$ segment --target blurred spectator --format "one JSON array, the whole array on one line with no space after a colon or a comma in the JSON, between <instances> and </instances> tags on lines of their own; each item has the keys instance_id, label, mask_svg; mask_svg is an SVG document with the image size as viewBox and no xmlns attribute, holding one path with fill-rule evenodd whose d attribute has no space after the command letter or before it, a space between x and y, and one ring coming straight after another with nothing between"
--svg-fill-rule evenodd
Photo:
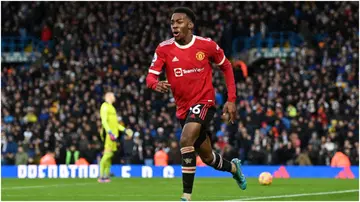
<instances>
[{"instance_id":1,"label":"blurred spectator","mask_svg":"<svg viewBox=\"0 0 360 202\"><path fill-rule=\"evenodd\" d=\"M220 138L218 137L223 137L225 135L226 129L226 124L222 124L220 129L218 132L217 130L216 137Z\"/></svg>"},{"instance_id":2,"label":"blurred spectator","mask_svg":"<svg viewBox=\"0 0 360 202\"><path fill-rule=\"evenodd\" d=\"M260 165L265 164L266 160L265 154L261 151L260 146L252 145L250 152L248 154L248 160L250 165Z\"/></svg>"},{"instance_id":3,"label":"blurred spectator","mask_svg":"<svg viewBox=\"0 0 360 202\"><path fill-rule=\"evenodd\" d=\"M5 153L6 155L5 160L6 164L13 165L15 164L15 155L18 149L18 144L15 142L14 141L12 136L9 136L8 139L6 146L6 150Z\"/></svg>"},{"instance_id":4,"label":"blurred spectator","mask_svg":"<svg viewBox=\"0 0 360 202\"><path fill-rule=\"evenodd\" d=\"M54 157L55 155L53 151L48 151L47 154L42 157L41 157L40 161L40 165L56 165L56 162Z\"/></svg>"},{"instance_id":5,"label":"blurred spectator","mask_svg":"<svg viewBox=\"0 0 360 202\"><path fill-rule=\"evenodd\" d=\"M8 143L7 138L7 136L6 136L4 131L2 131L1 134L1 152L2 156L1 154L2 158L4 153L5 154L7 150L7 141Z\"/></svg>"},{"instance_id":6,"label":"blurred spectator","mask_svg":"<svg viewBox=\"0 0 360 202\"><path fill-rule=\"evenodd\" d=\"M307 149L308 155L310 159L310 162L314 165L319 165L319 154L318 150L315 150L313 146L314 145L309 144Z\"/></svg>"},{"instance_id":7,"label":"blurred spectator","mask_svg":"<svg viewBox=\"0 0 360 202\"><path fill-rule=\"evenodd\" d=\"M124 136L123 147L123 154L124 152L123 156L124 164L131 164L132 159L133 155L134 142L132 137L128 136Z\"/></svg>"},{"instance_id":8,"label":"blurred spectator","mask_svg":"<svg viewBox=\"0 0 360 202\"><path fill-rule=\"evenodd\" d=\"M17 152L18 148L18 144L15 142L14 142L13 138L14 140L13 136L9 136L8 139L6 146L6 153L8 154L12 153L10 154L15 154Z\"/></svg>"},{"instance_id":9,"label":"blurred spectator","mask_svg":"<svg viewBox=\"0 0 360 202\"><path fill-rule=\"evenodd\" d=\"M42 30L41 36L41 40L44 42L46 42L50 40L52 36L52 33L49 27L45 24Z\"/></svg>"},{"instance_id":10,"label":"blurred spectator","mask_svg":"<svg viewBox=\"0 0 360 202\"><path fill-rule=\"evenodd\" d=\"M84 165L89 165L89 164L85 158L79 158L76 162L75 164L79 166Z\"/></svg>"},{"instance_id":11,"label":"blurred spectator","mask_svg":"<svg viewBox=\"0 0 360 202\"><path fill-rule=\"evenodd\" d=\"M37 165L41 163L42 156L41 152L37 147L35 150L35 153L34 157L30 158L29 158L28 162L29 160L29 164L35 164ZM43 159L46 160L50 160L47 158ZM53 162L48 162L50 163L52 163ZM47 162L43 162L46 163L47 163ZM51 165L53 164L49 164Z\"/></svg>"},{"instance_id":12,"label":"blurred spectator","mask_svg":"<svg viewBox=\"0 0 360 202\"><path fill-rule=\"evenodd\" d=\"M331 166L334 167L347 167L351 165L349 157L340 151L338 151L338 153L337 151L333 157L332 156L331 162Z\"/></svg>"},{"instance_id":13,"label":"blurred spectator","mask_svg":"<svg viewBox=\"0 0 360 202\"><path fill-rule=\"evenodd\" d=\"M27 165L28 163L28 154L24 152L23 147L19 146L21 147L18 147L18 150L15 156L15 165Z\"/></svg>"},{"instance_id":14,"label":"blurred spectator","mask_svg":"<svg viewBox=\"0 0 360 202\"><path fill-rule=\"evenodd\" d=\"M154 165L157 166L167 166L168 164L169 157L167 153L166 153L162 147L161 145L159 149L159 150L155 152L154 159Z\"/></svg>"},{"instance_id":15,"label":"blurred spectator","mask_svg":"<svg viewBox=\"0 0 360 202\"><path fill-rule=\"evenodd\" d=\"M12 115L11 116L7 110L4 110L5 114L4 112L4 123L10 124L14 121L14 117Z\"/></svg>"},{"instance_id":16,"label":"blurred spectator","mask_svg":"<svg viewBox=\"0 0 360 202\"><path fill-rule=\"evenodd\" d=\"M171 141L170 145L170 149L168 153L169 160L168 164L171 165L178 165L182 163L182 159L180 149L178 145L178 142L174 141Z\"/></svg>"},{"instance_id":17,"label":"blurred spectator","mask_svg":"<svg viewBox=\"0 0 360 202\"><path fill-rule=\"evenodd\" d=\"M230 145L226 145L222 153L220 154L224 157L222 158L229 159L237 158L238 156L236 151L234 151L233 147Z\"/></svg>"},{"instance_id":18,"label":"blurred spectator","mask_svg":"<svg viewBox=\"0 0 360 202\"><path fill-rule=\"evenodd\" d=\"M134 144L132 152L132 156L131 163L134 164L144 164L144 152L143 141L140 136L140 134L139 132L135 132L134 134L134 138L133 140Z\"/></svg>"},{"instance_id":19,"label":"blurred spectator","mask_svg":"<svg viewBox=\"0 0 360 202\"><path fill-rule=\"evenodd\" d=\"M150 166L154 164L154 160L153 158L154 154L153 153L152 148L148 147L146 147L144 157L144 164Z\"/></svg>"},{"instance_id":20,"label":"blurred spectator","mask_svg":"<svg viewBox=\"0 0 360 202\"><path fill-rule=\"evenodd\" d=\"M201 167L206 166L206 165L202 160L199 155L197 155L196 160L196 166L200 166ZM182 162L178 163L181 164L181 163Z\"/></svg>"},{"instance_id":21,"label":"blurred spectator","mask_svg":"<svg viewBox=\"0 0 360 202\"><path fill-rule=\"evenodd\" d=\"M66 162L64 162L68 165L71 164L75 164L78 159L79 159L80 153L77 149L75 145L71 145L69 149L67 150L66 155Z\"/></svg>"},{"instance_id":22,"label":"blurred spectator","mask_svg":"<svg viewBox=\"0 0 360 202\"><path fill-rule=\"evenodd\" d=\"M39 120L38 119L32 108L29 108L28 111L28 113L24 116L23 121L26 123L35 123Z\"/></svg>"},{"instance_id":23,"label":"blurred spectator","mask_svg":"<svg viewBox=\"0 0 360 202\"><path fill-rule=\"evenodd\" d=\"M90 144L87 138L84 134L81 134L80 137L79 147L79 151L81 156L86 156L90 149L89 148Z\"/></svg>"},{"instance_id":24,"label":"blurred spectator","mask_svg":"<svg viewBox=\"0 0 360 202\"><path fill-rule=\"evenodd\" d=\"M307 151L306 150L302 152L300 152L300 147L297 147L296 149L296 153L297 157L295 161L296 166L297 165L301 165L304 166L304 165L308 166L312 165L312 163L309 156Z\"/></svg>"}]
</instances>

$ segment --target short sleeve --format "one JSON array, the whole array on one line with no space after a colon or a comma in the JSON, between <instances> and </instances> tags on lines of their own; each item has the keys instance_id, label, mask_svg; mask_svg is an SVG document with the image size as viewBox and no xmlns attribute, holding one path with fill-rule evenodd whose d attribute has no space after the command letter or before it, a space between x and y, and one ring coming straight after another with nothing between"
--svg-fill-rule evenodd
<instances>
[{"instance_id":1,"label":"short sleeve","mask_svg":"<svg viewBox=\"0 0 360 202\"><path fill-rule=\"evenodd\" d=\"M212 60L215 64L220 66L221 65L223 64L226 58L225 54L224 53L223 49L220 48L216 42L212 41L210 41L210 51Z\"/></svg>"}]
</instances>

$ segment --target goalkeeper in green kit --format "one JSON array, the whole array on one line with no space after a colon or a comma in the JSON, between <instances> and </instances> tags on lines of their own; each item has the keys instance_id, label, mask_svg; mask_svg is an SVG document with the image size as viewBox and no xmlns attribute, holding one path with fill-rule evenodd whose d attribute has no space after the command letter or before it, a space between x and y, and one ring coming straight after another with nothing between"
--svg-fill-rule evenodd
<instances>
[{"instance_id":1,"label":"goalkeeper in green kit","mask_svg":"<svg viewBox=\"0 0 360 202\"><path fill-rule=\"evenodd\" d=\"M101 134L101 138L104 143L104 151L103 156L100 162L100 177L97 182L103 183L110 182L109 173L110 175L111 161L113 155L117 150L117 143L116 141L119 135L119 131L125 132L128 136L132 136L134 132L130 129L127 129L123 126L118 123L117 115L115 107L112 105L116 100L113 92L106 93L104 98L105 102L101 105L100 112L102 127Z\"/></svg>"}]
</instances>

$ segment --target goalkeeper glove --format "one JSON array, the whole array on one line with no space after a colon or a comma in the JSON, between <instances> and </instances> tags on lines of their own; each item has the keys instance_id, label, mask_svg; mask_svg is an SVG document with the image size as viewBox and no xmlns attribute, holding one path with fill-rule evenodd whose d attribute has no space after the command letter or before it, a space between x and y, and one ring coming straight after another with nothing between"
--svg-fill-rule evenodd
<instances>
[{"instance_id":1,"label":"goalkeeper glove","mask_svg":"<svg viewBox=\"0 0 360 202\"><path fill-rule=\"evenodd\" d=\"M132 137L134 133L132 129L125 129L125 131L124 131L127 136Z\"/></svg>"},{"instance_id":2,"label":"goalkeeper glove","mask_svg":"<svg viewBox=\"0 0 360 202\"><path fill-rule=\"evenodd\" d=\"M108 132L108 133L110 137L110 138L112 141L116 141L117 138L115 136L112 132L111 130L109 131Z\"/></svg>"}]
</instances>

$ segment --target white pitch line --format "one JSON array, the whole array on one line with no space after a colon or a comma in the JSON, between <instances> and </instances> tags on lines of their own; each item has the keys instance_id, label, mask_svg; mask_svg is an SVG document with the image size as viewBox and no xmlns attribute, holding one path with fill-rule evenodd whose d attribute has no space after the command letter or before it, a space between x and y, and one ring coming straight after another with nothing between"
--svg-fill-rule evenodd
<instances>
[{"instance_id":1,"label":"white pitch line","mask_svg":"<svg viewBox=\"0 0 360 202\"><path fill-rule=\"evenodd\" d=\"M344 193L359 192L359 190L355 189L350 190L335 191L327 192L320 192L310 193L296 194L278 195L273 196L255 197L246 198L238 199L234 199L230 201L235 201L239 200L243 201L252 200L272 199L282 198L297 197L309 196L324 195L331 195Z\"/></svg>"},{"instance_id":2,"label":"white pitch line","mask_svg":"<svg viewBox=\"0 0 360 202\"><path fill-rule=\"evenodd\" d=\"M120 199L122 198L120 197L144 197L148 196L155 197L174 197L179 198L179 194L108 194L104 195L98 194L99 195L87 194L75 194L71 196L74 197L90 197L94 196L99 197L105 197L103 198L110 197L116 197ZM36 197L40 195L31 194L33 195L15 194L9 194L3 193L4 196L11 197ZM45 196L57 197L61 196L61 194L57 195L58 194L41 194L42 196L47 195ZM212 195L208 196L202 196L202 198L219 198L219 196L217 195ZM230 198L235 196L220 196L223 197Z\"/></svg>"},{"instance_id":3,"label":"white pitch line","mask_svg":"<svg viewBox=\"0 0 360 202\"><path fill-rule=\"evenodd\" d=\"M50 187L64 187L72 185L75 185L80 186L84 185L97 184L95 183L75 183L71 184L65 184L49 185L45 185L29 186L25 186L9 187L1 188L2 190L6 190L27 189L45 188Z\"/></svg>"}]
</instances>

